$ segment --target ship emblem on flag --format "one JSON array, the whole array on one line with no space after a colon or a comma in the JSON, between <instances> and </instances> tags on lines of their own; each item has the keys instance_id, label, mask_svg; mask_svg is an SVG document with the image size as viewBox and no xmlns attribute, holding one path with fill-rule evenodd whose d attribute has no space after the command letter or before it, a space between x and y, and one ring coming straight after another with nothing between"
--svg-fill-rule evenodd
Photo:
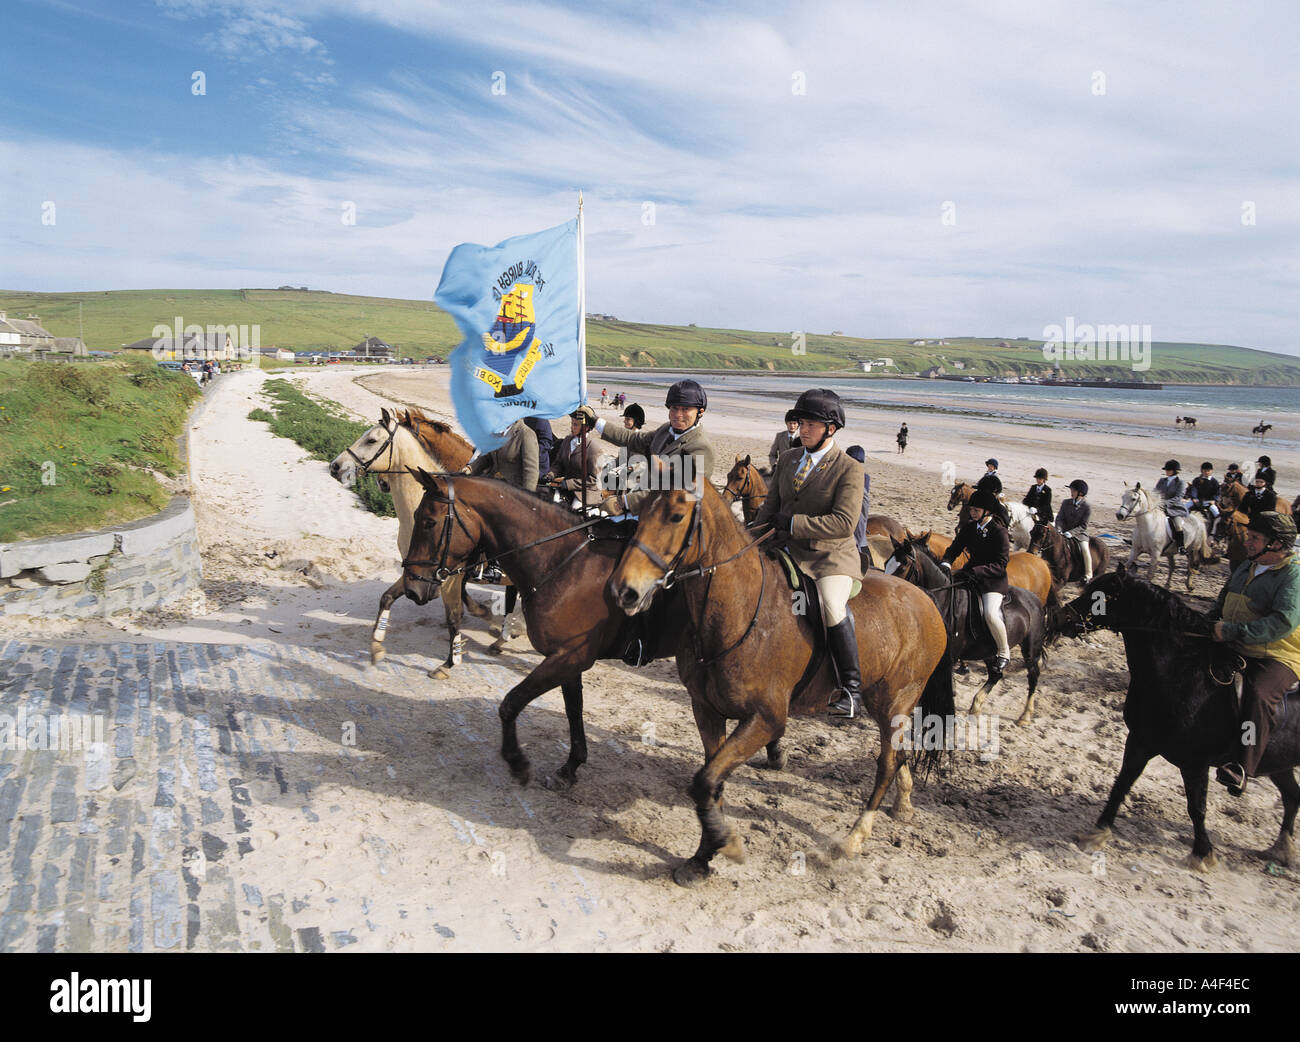
<instances>
[{"instance_id":1,"label":"ship emblem on flag","mask_svg":"<svg viewBox=\"0 0 1300 1042\"><path fill-rule=\"evenodd\" d=\"M474 244L457 245L448 258L433 300L455 319L464 339L451 355L451 388L458 419L478 451L487 452L503 443L501 434L517 419L529 416L550 418L567 414L585 402L586 394L581 212L578 218L545 231L508 239L491 247Z\"/></svg>"}]
</instances>

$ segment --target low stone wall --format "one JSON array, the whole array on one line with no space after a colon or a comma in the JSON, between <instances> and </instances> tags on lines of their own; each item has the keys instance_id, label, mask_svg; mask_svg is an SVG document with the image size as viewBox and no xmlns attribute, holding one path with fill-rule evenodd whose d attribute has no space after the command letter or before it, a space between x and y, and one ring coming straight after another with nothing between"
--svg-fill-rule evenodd
<instances>
[{"instance_id":1,"label":"low stone wall","mask_svg":"<svg viewBox=\"0 0 1300 1042\"><path fill-rule=\"evenodd\" d=\"M151 609L184 596L201 585L201 564L194 513L188 496L177 496L159 513L143 520L88 533L80 533L0 545L0 615L100 616Z\"/></svg>"}]
</instances>

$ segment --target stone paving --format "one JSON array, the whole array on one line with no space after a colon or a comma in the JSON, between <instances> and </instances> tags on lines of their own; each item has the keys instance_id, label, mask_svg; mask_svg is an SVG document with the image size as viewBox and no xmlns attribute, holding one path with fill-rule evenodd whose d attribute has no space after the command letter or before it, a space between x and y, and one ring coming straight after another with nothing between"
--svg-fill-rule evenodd
<instances>
[{"instance_id":1,"label":"stone paving","mask_svg":"<svg viewBox=\"0 0 1300 1042\"><path fill-rule=\"evenodd\" d=\"M0 951L466 950L488 948L592 948L610 940L611 919L574 859L541 852L530 826L541 824L531 802L538 794L510 785L497 757L495 704L432 687L420 662L395 656L376 669L358 656L292 645L171 643L42 644L0 641ZM466 662L464 676L502 692L518 678L505 664ZM561 714L555 715L553 759L563 758Z\"/></svg>"}]
</instances>

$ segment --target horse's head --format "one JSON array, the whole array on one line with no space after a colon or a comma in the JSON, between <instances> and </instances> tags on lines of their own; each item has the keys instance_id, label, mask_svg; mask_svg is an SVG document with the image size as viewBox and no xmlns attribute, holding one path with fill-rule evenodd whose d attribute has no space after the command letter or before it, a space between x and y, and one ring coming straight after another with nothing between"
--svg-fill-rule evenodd
<instances>
[{"instance_id":1,"label":"horse's head","mask_svg":"<svg viewBox=\"0 0 1300 1042\"><path fill-rule=\"evenodd\" d=\"M609 581L608 589L612 598L625 613L632 615L646 610L659 587L671 585L675 572L696 562L700 556L705 492L670 488L652 495L642 506L636 533L624 552ZM652 467L661 462L656 458L651 461Z\"/></svg>"},{"instance_id":2,"label":"horse's head","mask_svg":"<svg viewBox=\"0 0 1300 1042\"><path fill-rule=\"evenodd\" d=\"M381 411L380 422L363 433L357 440L329 464L329 475L348 488L373 468L382 471L391 470L393 440L399 426L397 421L386 408Z\"/></svg>"},{"instance_id":3,"label":"horse's head","mask_svg":"<svg viewBox=\"0 0 1300 1042\"><path fill-rule=\"evenodd\" d=\"M1126 520L1143 511L1137 508L1148 502L1146 493L1139 482L1131 489L1126 486L1121 498L1121 503L1115 514L1118 520Z\"/></svg>"},{"instance_id":4,"label":"horse's head","mask_svg":"<svg viewBox=\"0 0 1300 1042\"><path fill-rule=\"evenodd\" d=\"M893 548L890 555L884 563L881 569L887 574L906 579L915 566L916 547L915 540L923 541L929 537L929 531L918 537L913 537L910 532L902 541L889 537Z\"/></svg>"},{"instance_id":5,"label":"horse's head","mask_svg":"<svg viewBox=\"0 0 1300 1042\"><path fill-rule=\"evenodd\" d=\"M973 491L972 487L964 482L957 482L951 491L949 499L947 503L946 509L950 511L959 506L964 505L969 499Z\"/></svg>"},{"instance_id":6,"label":"horse's head","mask_svg":"<svg viewBox=\"0 0 1300 1042\"><path fill-rule=\"evenodd\" d=\"M727 474L723 495L729 502L744 498L749 495L752 489L751 466L751 455L736 456L732 467Z\"/></svg>"},{"instance_id":7,"label":"horse's head","mask_svg":"<svg viewBox=\"0 0 1300 1042\"><path fill-rule=\"evenodd\" d=\"M409 472L424 488L424 495L414 514L410 543L403 564L406 596L421 606L437 595L437 589L448 577L449 572L467 563L479 554L482 537L482 524L476 513L469 509L457 498L457 479L432 475L422 469L410 468ZM471 485L474 479L459 479L462 486Z\"/></svg>"},{"instance_id":8,"label":"horse's head","mask_svg":"<svg viewBox=\"0 0 1300 1042\"><path fill-rule=\"evenodd\" d=\"M1091 581L1077 598L1059 607L1049 609L1049 629L1069 637L1078 637L1092 629L1103 628L1116 629L1121 624L1126 592L1134 581L1128 576L1124 565L1120 564L1114 572L1102 574Z\"/></svg>"},{"instance_id":9,"label":"horse's head","mask_svg":"<svg viewBox=\"0 0 1300 1042\"><path fill-rule=\"evenodd\" d=\"M1029 548L1029 552L1037 554L1041 553L1044 548L1048 538L1050 526L1043 522L1039 522L1034 524L1031 530Z\"/></svg>"}]
</instances>

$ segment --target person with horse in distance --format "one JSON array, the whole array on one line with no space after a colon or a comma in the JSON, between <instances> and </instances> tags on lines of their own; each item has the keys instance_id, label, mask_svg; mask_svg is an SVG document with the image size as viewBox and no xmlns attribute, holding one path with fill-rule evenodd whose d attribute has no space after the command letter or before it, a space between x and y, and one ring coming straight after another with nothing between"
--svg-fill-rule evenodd
<instances>
[{"instance_id":1,"label":"person with horse in distance","mask_svg":"<svg viewBox=\"0 0 1300 1042\"><path fill-rule=\"evenodd\" d=\"M898 447L897 451L901 454L905 453L909 437L909 432L906 422L903 422L896 436L896 442Z\"/></svg>"},{"instance_id":2,"label":"person with horse in distance","mask_svg":"<svg viewBox=\"0 0 1300 1042\"><path fill-rule=\"evenodd\" d=\"M1261 473L1256 473L1251 491L1243 499L1239 510L1250 518L1259 513L1276 511L1277 495L1273 488L1268 487L1266 477Z\"/></svg>"},{"instance_id":3,"label":"person with horse in distance","mask_svg":"<svg viewBox=\"0 0 1300 1042\"><path fill-rule=\"evenodd\" d=\"M777 433L769 450L769 469L774 473L778 461L781 454L792 449L801 447L799 432L799 423L793 409L785 413L785 429Z\"/></svg>"},{"instance_id":4,"label":"person with horse in distance","mask_svg":"<svg viewBox=\"0 0 1300 1042\"><path fill-rule=\"evenodd\" d=\"M1169 459L1164 466L1165 475L1156 484L1154 492L1163 498L1163 506L1179 555L1185 555L1186 551L1184 546L1185 534L1182 527L1183 520L1188 516L1189 510L1186 498L1187 486L1179 475L1181 467L1177 460Z\"/></svg>"},{"instance_id":5,"label":"person with horse in distance","mask_svg":"<svg viewBox=\"0 0 1300 1042\"><path fill-rule=\"evenodd\" d=\"M940 565L951 573L952 564L963 551L969 553L970 560L963 570L979 594L983 614L996 648L996 656L989 665L989 680L994 681L1001 678L1010 658L1008 635L1001 609L1003 599L1011 590L1005 574L1010 554L1010 534L998 511L999 504L994 493L978 490L972 494L969 504L970 520L960 527L953 542L945 552Z\"/></svg>"},{"instance_id":6,"label":"person with horse in distance","mask_svg":"<svg viewBox=\"0 0 1300 1042\"><path fill-rule=\"evenodd\" d=\"M845 427L845 415L839 396L831 389L810 389L801 394L791 414L797 417L801 448L781 454L765 501L755 517L753 527L771 525L793 560L816 583L829 649L840 685L829 701L829 715L850 719L858 715L862 709L859 655L854 618L847 605L855 582L862 580L862 564L853 533L861 515L864 488L863 467L835 444L833 436Z\"/></svg>"},{"instance_id":7,"label":"person with horse in distance","mask_svg":"<svg viewBox=\"0 0 1300 1042\"><path fill-rule=\"evenodd\" d=\"M1034 473L1035 484L1030 488L1022 501L1024 505L1034 511L1037 521L1052 526L1054 518L1051 505L1052 489L1047 485L1048 471L1041 467Z\"/></svg>"},{"instance_id":8,"label":"person with horse in distance","mask_svg":"<svg viewBox=\"0 0 1300 1042\"><path fill-rule=\"evenodd\" d=\"M1093 561L1089 550L1087 528L1090 518L1090 505L1086 500L1089 490L1087 483L1081 479L1076 479L1069 484L1070 498L1061 504L1056 516L1055 526L1062 534L1079 541L1083 564L1085 585L1092 580Z\"/></svg>"},{"instance_id":9,"label":"person with horse in distance","mask_svg":"<svg viewBox=\"0 0 1300 1042\"><path fill-rule=\"evenodd\" d=\"M600 500L599 490L600 456L594 443L585 447L585 473L584 468L583 432L592 430L596 423L596 412L589 406L583 405L570 414L571 426L571 436L560 440L554 451L551 470L541 479L543 484L571 494L581 499L584 486L588 494L585 500L592 505L597 505Z\"/></svg>"},{"instance_id":10,"label":"person with horse in distance","mask_svg":"<svg viewBox=\"0 0 1300 1042\"><path fill-rule=\"evenodd\" d=\"M1241 722L1239 759L1221 766L1215 776L1234 795L1242 795L1248 777L1254 777L1285 699L1285 693L1295 688L1300 670L1300 561L1292 551L1298 530L1292 518L1273 510L1253 514L1245 534L1247 558L1236 568L1222 590L1210 617L1215 620L1213 639L1230 643L1246 660L1240 712Z\"/></svg>"},{"instance_id":11,"label":"person with horse in distance","mask_svg":"<svg viewBox=\"0 0 1300 1042\"><path fill-rule=\"evenodd\" d=\"M513 423L503 432L499 432L505 440L503 445L496 449L480 455L470 462L463 470L465 474L498 477L519 488L532 492L536 492L539 476L538 438L522 417Z\"/></svg>"},{"instance_id":12,"label":"person with horse in distance","mask_svg":"<svg viewBox=\"0 0 1300 1042\"><path fill-rule=\"evenodd\" d=\"M596 421L595 430L604 440L627 450L629 455L636 453L663 461L669 473L678 472L684 489L698 488L697 482L710 481L714 465L714 450L700 424L707 407L707 394L695 380L683 379L669 387L665 402L670 420L652 432L607 426L604 417ZM650 494L650 490L625 490L604 489L606 510L612 514L637 514L640 506Z\"/></svg>"}]
</instances>

